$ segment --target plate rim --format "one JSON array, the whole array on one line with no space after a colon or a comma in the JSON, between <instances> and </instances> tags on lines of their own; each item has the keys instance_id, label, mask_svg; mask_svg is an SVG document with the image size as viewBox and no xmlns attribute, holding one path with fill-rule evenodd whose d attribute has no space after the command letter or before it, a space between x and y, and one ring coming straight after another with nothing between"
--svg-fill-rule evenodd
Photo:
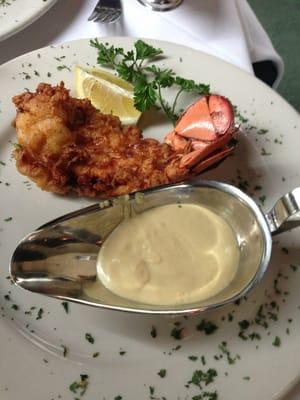
<instances>
[{"instance_id":1,"label":"plate rim","mask_svg":"<svg viewBox=\"0 0 300 400\"><path fill-rule=\"evenodd\" d=\"M230 68L237 71L241 74L248 79L253 80L259 85L263 88L269 90L274 95L288 106L293 110L296 115L300 117L300 113L296 110L294 106L287 101L283 96L274 89L258 78L253 74L217 56L195 48L185 45L173 42L162 40L143 37L127 36L108 36L102 37L96 36L98 37L93 37L74 39L69 41L58 43L51 44L44 46L40 47L20 55L0 65L0 70L5 67L9 66L9 64L22 59L22 58L43 50L45 50L48 48L54 48L62 46L66 46L75 43L84 42L88 42L93 39L97 39L103 42L112 40L115 41L126 41L128 40L133 42L137 40L142 40L146 42L159 43L165 44L168 46L180 47L186 50L201 54L201 56L214 60L214 62L223 64ZM48 0L54 3L58 0Z\"/></svg>"},{"instance_id":2,"label":"plate rim","mask_svg":"<svg viewBox=\"0 0 300 400\"><path fill-rule=\"evenodd\" d=\"M47 12L57 1L58 0L47 0L47 2L45 2L41 3L41 6L39 10L38 10L26 19L21 22L21 21L12 28L4 30L4 33L0 34L0 42L1 42L9 38L18 33L32 24ZM29 53L24 53L27 54Z\"/></svg>"},{"instance_id":3,"label":"plate rim","mask_svg":"<svg viewBox=\"0 0 300 400\"><path fill-rule=\"evenodd\" d=\"M203 51L192 48L188 46L161 40L152 39L146 38L141 39L153 43L162 43L179 48L184 48L190 50L195 53L202 54L200 55L206 57L209 59L213 59L215 63L226 64L234 70L238 70L249 80L255 79L259 85L263 88L265 87L271 91L272 95L277 97L281 102L283 101L289 108L291 112L293 111L297 117L299 114L295 108L290 104L278 93L270 87L250 73L216 56L207 53ZM3 68L8 68L10 63L14 63L19 60L22 60L23 57L26 57L39 51L50 47L52 46L48 45L31 51L21 55L13 59L8 61L0 66L0 73ZM133 41L139 38L128 36L112 36L110 37L100 37L99 39L102 41L108 41L113 39L114 41L123 40L129 40ZM298 379L294 381L289 383L279 394L280 397L290 392L299 381L300 377L299 373ZM58 47L62 45L67 45L76 42L88 43L91 38L83 38L56 44L55 43L54 47ZM54 2L58 0L52 0Z\"/></svg>"}]
</instances>

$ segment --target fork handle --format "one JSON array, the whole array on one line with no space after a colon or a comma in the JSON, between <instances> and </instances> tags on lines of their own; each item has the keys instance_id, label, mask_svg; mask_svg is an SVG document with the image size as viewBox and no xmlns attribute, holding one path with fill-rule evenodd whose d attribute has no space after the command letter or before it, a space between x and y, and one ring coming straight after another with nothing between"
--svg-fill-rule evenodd
<instances>
[{"instance_id":1,"label":"fork handle","mask_svg":"<svg viewBox=\"0 0 300 400\"><path fill-rule=\"evenodd\" d=\"M120 0L99 0L95 8L95 10L98 10L99 8L103 8L107 7L112 8L116 8L116 9L120 7L121 5L121 4Z\"/></svg>"}]
</instances>

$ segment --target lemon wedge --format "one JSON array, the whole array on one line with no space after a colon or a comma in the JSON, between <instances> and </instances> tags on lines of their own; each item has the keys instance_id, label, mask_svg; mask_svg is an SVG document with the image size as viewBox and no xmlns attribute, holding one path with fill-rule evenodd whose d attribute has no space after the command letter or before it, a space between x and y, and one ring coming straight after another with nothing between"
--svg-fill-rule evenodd
<instances>
[{"instance_id":1,"label":"lemon wedge","mask_svg":"<svg viewBox=\"0 0 300 400\"><path fill-rule=\"evenodd\" d=\"M102 69L93 69L77 66L75 70L76 82L76 90L78 98L88 98L95 107L105 114L112 114L119 117L123 124L136 124L141 114L134 106L133 93L133 85L126 81Z\"/></svg>"}]
</instances>

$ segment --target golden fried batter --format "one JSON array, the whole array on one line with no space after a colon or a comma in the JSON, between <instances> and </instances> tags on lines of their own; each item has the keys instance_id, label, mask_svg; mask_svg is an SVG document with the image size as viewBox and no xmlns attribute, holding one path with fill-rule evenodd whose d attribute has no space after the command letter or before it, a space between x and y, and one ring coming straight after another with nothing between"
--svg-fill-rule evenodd
<instances>
[{"instance_id":1,"label":"golden fried batter","mask_svg":"<svg viewBox=\"0 0 300 400\"><path fill-rule=\"evenodd\" d=\"M75 192L80 195L95 197L111 196L124 194L166 183L179 179L186 174L186 170L179 167L178 154L167 144L162 144L153 139L144 139L139 129L135 126L122 126L119 119L111 115L105 115L95 109L87 99L81 100L72 98L63 83L54 87L44 83L40 83L35 93L24 93L14 97L13 101L17 108L15 123L19 147L14 154L19 172L29 177L43 190L64 194L71 192Z\"/></svg>"}]
</instances>

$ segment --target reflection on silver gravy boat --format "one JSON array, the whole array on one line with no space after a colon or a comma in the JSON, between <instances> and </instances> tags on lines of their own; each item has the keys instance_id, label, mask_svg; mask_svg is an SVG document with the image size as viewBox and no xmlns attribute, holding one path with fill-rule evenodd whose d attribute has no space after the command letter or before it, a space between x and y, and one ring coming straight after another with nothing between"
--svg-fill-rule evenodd
<instances>
[{"instance_id":1,"label":"reflection on silver gravy boat","mask_svg":"<svg viewBox=\"0 0 300 400\"><path fill-rule=\"evenodd\" d=\"M232 302L243 296L261 280L268 266L272 248L272 235L300 226L300 188L295 189L278 200L270 212L265 214L251 198L238 189L228 184L210 181L193 180L186 183L163 186L128 196L107 200L61 217L44 225L24 238L16 248L11 260L10 275L15 284L30 291L95 307L139 313L174 315L196 313L216 308ZM85 288L97 279L96 267L97 257L102 244L111 232L132 212L139 214L151 208L178 202L182 203L197 204L207 207L222 217L229 223L236 235L240 251L240 260L237 274L232 282L224 290L213 297L197 303L169 306L161 306L139 303L117 296L102 285L96 299L89 297Z\"/></svg>"}]
</instances>

